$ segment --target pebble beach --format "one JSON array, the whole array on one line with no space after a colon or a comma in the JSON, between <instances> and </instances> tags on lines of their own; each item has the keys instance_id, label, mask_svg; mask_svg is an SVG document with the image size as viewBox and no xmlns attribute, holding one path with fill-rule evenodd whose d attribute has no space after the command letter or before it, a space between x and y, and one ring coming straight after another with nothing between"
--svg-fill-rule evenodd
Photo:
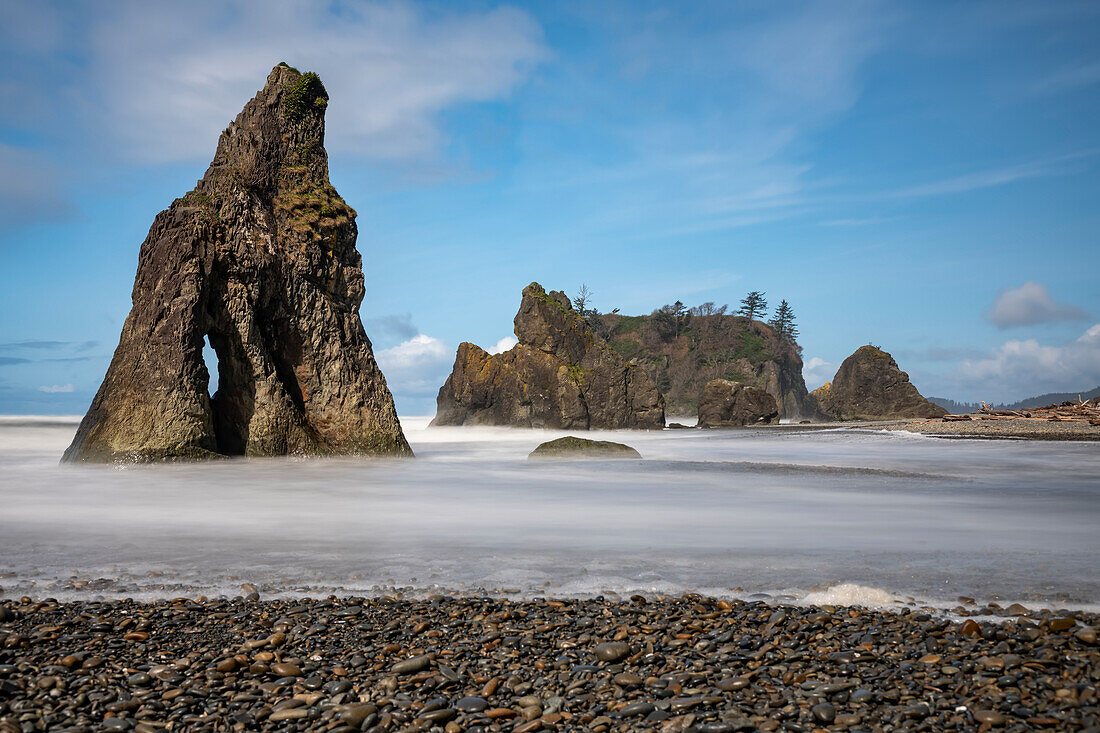
<instances>
[{"instance_id":1,"label":"pebble beach","mask_svg":"<svg viewBox=\"0 0 1100 733\"><path fill-rule=\"evenodd\" d=\"M704 596L509 600L484 597L260 599L255 595L231 599L111 600L62 603L25 597L0 604L0 732L49 731L389 731L679 731L1100 730L1099 675L1096 614L978 605L965 598L950 612L777 605L759 601L718 600Z\"/></svg>"}]
</instances>

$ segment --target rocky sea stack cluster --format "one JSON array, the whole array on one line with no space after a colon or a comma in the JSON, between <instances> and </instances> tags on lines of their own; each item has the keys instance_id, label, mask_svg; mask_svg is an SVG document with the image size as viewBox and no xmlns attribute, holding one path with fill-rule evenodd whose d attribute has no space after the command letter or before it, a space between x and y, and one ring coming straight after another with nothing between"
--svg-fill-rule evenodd
<instances>
[{"instance_id":1,"label":"rocky sea stack cluster","mask_svg":"<svg viewBox=\"0 0 1100 733\"><path fill-rule=\"evenodd\" d=\"M158 214L140 251L131 310L104 381L64 458L70 461L138 461L242 455L252 456L326 453L411 454L383 377L357 311L364 296L362 260L356 249L356 215L329 183L324 118L329 96L318 77L281 64L272 70L264 87L220 136L214 160L194 189ZM207 338L219 360L217 392L211 398L203 351Z\"/></svg>"},{"instance_id":2,"label":"rocky sea stack cluster","mask_svg":"<svg viewBox=\"0 0 1100 733\"><path fill-rule=\"evenodd\" d=\"M761 387L775 398L781 417L787 420L816 419L821 417L813 400L809 399L802 372L801 350L792 338L782 336L766 323L736 315L684 313L676 317L659 311L647 316L604 314L597 317L610 345L625 358L643 366L657 385L666 402L666 412L671 416L696 415L699 409L699 398L709 380L720 379Z\"/></svg>"},{"instance_id":3,"label":"rocky sea stack cluster","mask_svg":"<svg viewBox=\"0 0 1100 733\"><path fill-rule=\"evenodd\" d=\"M924 398L910 382L907 373L901 370L890 354L872 345L864 345L842 363L833 380L811 393L822 411L836 420L914 418L937 417L947 414L946 410Z\"/></svg>"},{"instance_id":4,"label":"rocky sea stack cluster","mask_svg":"<svg viewBox=\"0 0 1100 733\"><path fill-rule=\"evenodd\" d=\"M460 343L452 373L438 393L436 416L431 425L491 425L576 430L599 429L662 429L664 425L664 400L644 368L625 360L574 310L567 296L559 291L546 292L537 282L524 288L520 308L514 320L514 331L519 343L509 351L491 355L472 343Z\"/></svg>"},{"instance_id":5,"label":"rocky sea stack cluster","mask_svg":"<svg viewBox=\"0 0 1100 733\"><path fill-rule=\"evenodd\" d=\"M694 732L779 731L1096 731L1099 724L1097 616L969 606L954 619L917 610L880 612L856 608L779 606L687 595L669 598L513 601L478 597L295 599L264 601L249 599L73 602L25 599L0 603L0 733L124 731L222 731L435 732L630 731Z\"/></svg>"}]
</instances>

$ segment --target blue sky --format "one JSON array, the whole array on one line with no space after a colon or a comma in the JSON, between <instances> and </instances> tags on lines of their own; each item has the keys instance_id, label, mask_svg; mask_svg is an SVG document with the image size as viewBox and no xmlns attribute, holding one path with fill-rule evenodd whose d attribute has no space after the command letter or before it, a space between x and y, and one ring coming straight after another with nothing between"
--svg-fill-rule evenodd
<instances>
[{"instance_id":1,"label":"blue sky","mask_svg":"<svg viewBox=\"0 0 1100 733\"><path fill-rule=\"evenodd\" d=\"M810 388L829 378L846 355L870 341L893 353L925 395L1006 401L1054 390L1087 390L1100 382L1100 5L1094 2L598 3L372 3L368 2L6 3L0 44L0 256L0 412L82 414L102 379L127 312L139 246L155 214L201 178L222 130L280 60L320 73L330 93L327 142L333 183L358 213L367 292L361 312L402 414L429 414L460 341L506 346L521 289L531 280L570 292L587 282L599 308L641 314L675 300L734 304L752 288L789 301L797 314Z\"/></svg>"}]
</instances>

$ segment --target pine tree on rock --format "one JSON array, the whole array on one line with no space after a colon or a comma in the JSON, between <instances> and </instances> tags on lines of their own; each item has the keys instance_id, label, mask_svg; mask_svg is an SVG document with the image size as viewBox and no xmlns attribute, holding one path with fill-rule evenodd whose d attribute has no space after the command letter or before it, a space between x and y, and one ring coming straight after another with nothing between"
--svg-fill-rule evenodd
<instances>
[{"instance_id":1,"label":"pine tree on rock","mask_svg":"<svg viewBox=\"0 0 1100 733\"><path fill-rule=\"evenodd\" d=\"M758 320L758 316L762 318L766 314L767 306L767 302L765 298L765 293L761 291L751 291L741 302L741 307L737 314L752 320Z\"/></svg>"},{"instance_id":2,"label":"pine tree on rock","mask_svg":"<svg viewBox=\"0 0 1100 733\"><path fill-rule=\"evenodd\" d=\"M793 343L799 334L796 324L793 310L784 298L777 308L774 317L769 321L769 325L775 330L778 335Z\"/></svg>"}]
</instances>

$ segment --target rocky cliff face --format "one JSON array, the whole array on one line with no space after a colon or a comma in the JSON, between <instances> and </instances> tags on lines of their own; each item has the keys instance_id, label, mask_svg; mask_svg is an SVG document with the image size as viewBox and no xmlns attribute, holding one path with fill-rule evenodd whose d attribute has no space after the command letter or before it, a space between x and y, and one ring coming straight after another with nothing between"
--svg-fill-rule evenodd
<instances>
[{"instance_id":1,"label":"rocky cliff face","mask_svg":"<svg viewBox=\"0 0 1100 733\"><path fill-rule=\"evenodd\" d=\"M400 427L392 399L357 312L365 292L354 212L330 185L324 139L324 112L329 98L319 78L280 64L270 74L264 87L221 135L212 164L194 189L157 216L140 251L131 310L106 377L64 458L71 461L151 460L218 456L329 453L412 454ZM219 359L218 391L211 399L202 351L207 337Z\"/></svg>"},{"instance_id":2,"label":"rocky cliff face","mask_svg":"<svg viewBox=\"0 0 1100 733\"><path fill-rule=\"evenodd\" d=\"M779 419L779 410L775 398L763 388L719 379L707 382L699 402L698 426L706 428L711 427L727 427L768 424Z\"/></svg>"},{"instance_id":3,"label":"rocky cliff face","mask_svg":"<svg viewBox=\"0 0 1100 733\"><path fill-rule=\"evenodd\" d=\"M927 417L945 415L947 411L925 399L909 381L908 374L901 370L891 355L874 346L868 345L860 348L843 362L833 380L811 394L822 410L837 420L866 419L882 419L912 417Z\"/></svg>"},{"instance_id":4,"label":"rocky cliff face","mask_svg":"<svg viewBox=\"0 0 1100 733\"><path fill-rule=\"evenodd\" d=\"M574 311L567 297L560 291L547 292L536 282L526 288L513 326L519 343L506 353L491 355L469 342L459 346L453 371L438 394L434 425L500 425L567 429L664 428L664 401L644 369L627 363Z\"/></svg>"},{"instance_id":5,"label":"rocky cliff face","mask_svg":"<svg viewBox=\"0 0 1100 733\"><path fill-rule=\"evenodd\" d=\"M699 398L709 380L723 379L761 387L775 398L782 417L787 419L816 418L820 416L812 399L808 399L802 372L802 360L797 345L779 337L767 324L732 315L687 315L676 320L657 316L625 316L605 315L600 317L604 331L612 347L625 358L641 365L649 372L666 400L666 409L670 415L695 415L699 408Z\"/></svg>"}]
</instances>

